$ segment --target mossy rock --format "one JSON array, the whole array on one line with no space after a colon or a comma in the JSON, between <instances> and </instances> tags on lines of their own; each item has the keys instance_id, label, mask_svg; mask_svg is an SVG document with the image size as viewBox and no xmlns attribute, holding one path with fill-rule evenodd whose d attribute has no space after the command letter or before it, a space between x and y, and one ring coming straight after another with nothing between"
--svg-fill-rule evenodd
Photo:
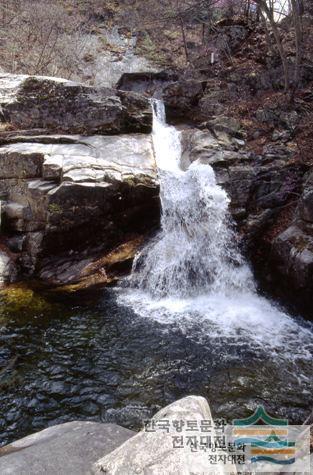
<instances>
[{"instance_id":1,"label":"mossy rock","mask_svg":"<svg viewBox=\"0 0 313 475\"><path fill-rule=\"evenodd\" d=\"M53 305L49 302L41 295L34 290L24 285L11 285L0 290L0 324L5 322L8 317L17 317L21 315L30 317L53 311Z\"/></svg>"}]
</instances>

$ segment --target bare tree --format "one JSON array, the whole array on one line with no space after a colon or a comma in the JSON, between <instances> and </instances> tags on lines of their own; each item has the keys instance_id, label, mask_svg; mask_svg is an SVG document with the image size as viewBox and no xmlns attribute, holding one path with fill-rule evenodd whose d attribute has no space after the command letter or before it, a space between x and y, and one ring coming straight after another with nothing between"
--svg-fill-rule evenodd
<instances>
[{"instance_id":1,"label":"bare tree","mask_svg":"<svg viewBox=\"0 0 313 475\"><path fill-rule=\"evenodd\" d=\"M70 78L79 70L83 57L88 51L88 36L85 30L85 19L77 12L72 16L61 2L46 2L42 0L35 1L27 0L4 0L0 7L0 18L1 64L8 72L47 75L57 75Z\"/></svg>"},{"instance_id":2,"label":"bare tree","mask_svg":"<svg viewBox=\"0 0 313 475\"><path fill-rule=\"evenodd\" d=\"M275 38L276 43L282 63L284 74L284 88L286 92L289 88L289 70L287 58L286 53L284 49L279 30L278 26L275 19L275 14L274 7L275 3L274 0L255 0L255 3L259 6L261 11L264 16L265 20L269 22L272 31Z\"/></svg>"},{"instance_id":3,"label":"bare tree","mask_svg":"<svg viewBox=\"0 0 313 475\"><path fill-rule=\"evenodd\" d=\"M295 32L295 40L296 58L295 62L294 83L294 88L293 86L294 92L298 88L301 80L301 72L302 50L303 35L302 28L302 23L301 18L304 11L303 4L301 0L291 0L292 14Z\"/></svg>"},{"instance_id":4,"label":"bare tree","mask_svg":"<svg viewBox=\"0 0 313 475\"><path fill-rule=\"evenodd\" d=\"M303 39L301 18L303 14L304 10L303 0L254 0L256 4L258 4L265 19L269 24L273 33L280 56L284 72L284 88L286 93L290 88L294 92L299 86L301 79L302 44ZM289 15L292 19L295 33L295 64L293 78L291 81L288 62L278 25L282 18Z\"/></svg>"}]
</instances>

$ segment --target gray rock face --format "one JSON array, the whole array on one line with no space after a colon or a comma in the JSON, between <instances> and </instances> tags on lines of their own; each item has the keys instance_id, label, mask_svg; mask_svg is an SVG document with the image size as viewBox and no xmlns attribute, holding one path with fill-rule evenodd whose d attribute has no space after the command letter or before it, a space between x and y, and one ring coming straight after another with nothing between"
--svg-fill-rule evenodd
<instances>
[{"instance_id":1,"label":"gray rock face","mask_svg":"<svg viewBox=\"0 0 313 475\"><path fill-rule=\"evenodd\" d=\"M25 130L38 129L60 133L99 133L103 134L118 133L125 131L150 131L152 119L148 101L141 98L138 105L142 108L144 100L145 106L144 122L141 115L137 110L136 100L132 100L132 112L124 106L122 101L116 94L114 90L106 88L95 88L63 79L20 75L0 74L0 120L10 125L10 128Z\"/></svg>"},{"instance_id":2,"label":"gray rock face","mask_svg":"<svg viewBox=\"0 0 313 475\"><path fill-rule=\"evenodd\" d=\"M256 173L254 161L252 155L241 147L237 140L226 133L222 138L218 136L212 131L207 130L195 131L191 129L183 132L183 143L184 147L183 160L187 166L192 161L197 160L204 164L208 164L213 167L216 175L217 183L224 187L230 195L231 201L231 211L234 216L238 215L243 208L246 211L254 178Z\"/></svg>"},{"instance_id":3,"label":"gray rock face","mask_svg":"<svg viewBox=\"0 0 313 475\"><path fill-rule=\"evenodd\" d=\"M272 262L277 268L281 275L285 276L285 282L289 283L299 294L300 298L310 302L313 294L313 176L311 173L304 182L302 193L297 207L294 214L292 223L285 229L274 239L272 247Z\"/></svg>"},{"instance_id":4,"label":"gray rock face","mask_svg":"<svg viewBox=\"0 0 313 475\"><path fill-rule=\"evenodd\" d=\"M86 137L78 136L30 137L21 137L22 142L5 145L0 147L1 179L14 178L43 178L47 180L53 180L58 179L62 181L77 182L92 182L96 183L122 181L128 178L140 181L140 177L146 177L147 181L150 179L151 184L155 183L156 172L150 136L138 135L100 136ZM60 143L52 143L57 139Z\"/></svg>"},{"instance_id":5,"label":"gray rock face","mask_svg":"<svg viewBox=\"0 0 313 475\"><path fill-rule=\"evenodd\" d=\"M136 54L136 37L133 36L130 38L119 33L117 25L110 30L103 28L98 29L100 35L90 34L86 34L86 40L91 46L91 51L92 59L87 57L87 62L85 59L81 67L81 74L84 81L89 81L92 85L110 87L114 87L123 73L135 73L151 71L156 71L155 66L145 58ZM103 49L103 39L107 42L106 47Z\"/></svg>"},{"instance_id":6,"label":"gray rock face","mask_svg":"<svg viewBox=\"0 0 313 475\"><path fill-rule=\"evenodd\" d=\"M305 289L306 292L313 292L313 238L305 233L295 225L288 228L276 237L273 243L273 255L278 264L278 268L285 277L291 280L294 288L297 290Z\"/></svg>"},{"instance_id":7,"label":"gray rock face","mask_svg":"<svg viewBox=\"0 0 313 475\"><path fill-rule=\"evenodd\" d=\"M167 114L169 119L177 119L178 115L185 118L192 116L192 113L203 93L202 83L193 79L182 79L174 72L163 71L155 73L151 72L139 73L124 73L117 84L118 89L122 92L126 93L130 91L137 92L153 97L162 97L167 107Z\"/></svg>"},{"instance_id":8,"label":"gray rock face","mask_svg":"<svg viewBox=\"0 0 313 475\"><path fill-rule=\"evenodd\" d=\"M54 426L24 438L7 446L0 448L0 474L5 475L33 475L37 474L56 475L86 475L92 464L97 460L99 456L112 451L134 435L132 431L113 424L105 424L76 421Z\"/></svg>"},{"instance_id":9,"label":"gray rock face","mask_svg":"<svg viewBox=\"0 0 313 475\"><path fill-rule=\"evenodd\" d=\"M48 255L54 260L58 255L65 266L63 253L70 253L74 265L90 256L80 254L93 247L97 249L96 260L100 257L102 251L110 250L128 240L132 240L158 222L159 216L158 186L155 162L150 135L130 134L115 136L22 136L9 139L0 149L0 193L6 193L7 197L3 207L4 226L9 232L24 235L21 258L22 267L31 275L38 271L42 277L49 277L55 281L47 270L51 263L47 261ZM57 274L69 277L62 283L70 283L78 273L72 272ZM45 268L39 271L39 257Z\"/></svg>"}]
</instances>

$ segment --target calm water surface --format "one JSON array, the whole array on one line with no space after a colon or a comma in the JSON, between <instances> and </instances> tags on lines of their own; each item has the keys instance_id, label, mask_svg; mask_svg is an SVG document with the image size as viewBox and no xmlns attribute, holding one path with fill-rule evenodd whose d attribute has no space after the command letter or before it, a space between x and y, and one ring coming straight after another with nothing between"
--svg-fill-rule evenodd
<instances>
[{"instance_id":1,"label":"calm water surface","mask_svg":"<svg viewBox=\"0 0 313 475\"><path fill-rule=\"evenodd\" d=\"M0 298L0 411L1 445L51 425L78 419L117 423L130 428L139 429L144 419L152 415L161 407L185 395L196 394L207 397L216 417L232 418L249 414L258 404L264 404L273 415L287 416L295 422L303 422L311 409L313 400L311 391L312 373L312 358L283 360L261 347L246 340L239 340L232 334L216 333L209 324L195 319L183 325L178 317L164 323L152 318L139 316L131 308L117 302L114 289L67 297L45 297L26 290L16 289ZM299 328L305 328L308 324L299 322Z\"/></svg>"}]
</instances>

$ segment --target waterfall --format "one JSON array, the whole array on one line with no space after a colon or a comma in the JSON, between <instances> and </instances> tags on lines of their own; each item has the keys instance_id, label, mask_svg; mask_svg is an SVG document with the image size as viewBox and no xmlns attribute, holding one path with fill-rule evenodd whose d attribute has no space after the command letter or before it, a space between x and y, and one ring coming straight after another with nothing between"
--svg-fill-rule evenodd
<instances>
[{"instance_id":1,"label":"waterfall","mask_svg":"<svg viewBox=\"0 0 313 475\"><path fill-rule=\"evenodd\" d=\"M181 148L180 133L177 129L166 124L164 107L161 101L153 101L153 141L159 176L162 211L160 232L149 242L134 261L132 273L125 287L117 288L118 302L132 308L140 317L153 319L171 328L177 327L190 338L199 341L209 334L211 344L219 358L226 358L234 344L240 353L243 348L249 348L253 355L271 355L278 363L278 367L298 361L307 362L312 358L313 337L311 329L306 327L283 311L276 304L257 294L251 270L238 249L237 240L228 211L229 199L225 191L217 185L212 167L195 161L186 168L181 166Z\"/></svg>"},{"instance_id":2,"label":"waterfall","mask_svg":"<svg viewBox=\"0 0 313 475\"><path fill-rule=\"evenodd\" d=\"M153 100L153 142L159 175L162 211L161 222L161 231L134 262L131 284L146 291L155 297L174 296L192 296L210 292L229 292L253 287L253 280L250 270L243 260L236 245L236 237L231 226L228 211L229 199L223 189L217 185L212 167L196 162L192 163L187 170L183 171L180 164L181 156L180 132L176 128L166 125L164 104L160 101Z\"/></svg>"}]
</instances>

